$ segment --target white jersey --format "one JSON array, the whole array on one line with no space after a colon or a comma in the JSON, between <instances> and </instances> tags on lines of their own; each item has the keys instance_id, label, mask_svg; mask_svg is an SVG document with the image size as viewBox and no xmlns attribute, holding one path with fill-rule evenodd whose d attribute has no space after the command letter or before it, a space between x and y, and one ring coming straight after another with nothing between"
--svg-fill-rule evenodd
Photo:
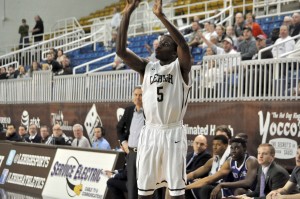
<instances>
[{"instance_id":1,"label":"white jersey","mask_svg":"<svg viewBox=\"0 0 300 199\"><path fill-rule=\"evenodd\" d=\"M185 114L186 110L189 91L191 86L186 84L183 80L178 59L168 65L161 66L159 61L155 62L149 62L146 67L144 77L142 88L143 92L143 104L144 112L146 119L146 123L157 124L168 124L180 122L183 118Z\"/></svg>"}]
</instances>

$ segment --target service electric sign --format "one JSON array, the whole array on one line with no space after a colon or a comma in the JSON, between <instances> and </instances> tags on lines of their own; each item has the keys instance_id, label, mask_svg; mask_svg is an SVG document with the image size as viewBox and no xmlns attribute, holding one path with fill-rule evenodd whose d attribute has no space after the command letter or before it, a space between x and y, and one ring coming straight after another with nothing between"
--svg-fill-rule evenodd
<instances>
[{"instance_id":1,"label":"service electric sign","mask_svg":"<svg viewBox=\"0 0 300 199\"><path fill-rule=\"evenodd\" d=\"M111 170L113 167L116 158L116 154L98 153L100 152L81 151L61 149L58 149L55 158L51 167L45 187L42 195L60 198L81 198L88 199L95 198L100 199L104 198L106 190L106 182L108 179L105 174L105 170Z\"/></svg>"}]
</instances>

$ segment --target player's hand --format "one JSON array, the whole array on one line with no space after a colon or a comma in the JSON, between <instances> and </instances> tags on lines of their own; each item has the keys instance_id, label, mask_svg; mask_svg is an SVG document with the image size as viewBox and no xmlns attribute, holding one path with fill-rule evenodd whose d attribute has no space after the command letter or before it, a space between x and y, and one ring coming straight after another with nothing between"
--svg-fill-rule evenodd
<instances>
[{"instance_id":1,"label":"player's hand","mask_svg":"<svg viewBox=\"0 0 300 199\"><path fill-rule=\"evenodd\" d=\"M107 170L105 170L105 173L110 179L114 173L114 172Z\"/></svg>"},{"instance_id":2,"label":"player's hand","mask_svg":"<svg viewBox=\"0 0 300 199\"><path fill-rule=\"evenodd\" d=\"M126 154L129 154L128 142L126 141L122 143L123 149Z\"/></svg>"},{"instance_id":3,"label":"player's hand","mask_svg":"<svg viewBox=\"0 0 300 199\"><path fill-rule=\"evenodd\" d=\"M210 199L217 199L218 197L219 192L221 191L221 188L220 184L216 186L212 191L210 197Z\"/></svg>"},{"instance_id":4,"label":"player's hand","mask_svg":"<svg viewBox=\"0 0 300 199\"><path fill-rule=\"evenodd\" d=\"M126 5L123 11L122 12L122 13L127 12L127 13L130 12L134 11L136 7L138 7L139 4L141 0L126 0Z\"/></svg>"},{"instance_id":5,"label":"player's hand","mask_svg":"<svg viewBox=\"0 0 300 199\"><path fill-rule=\"evenodd\" d=\"M162 0L155 0L153 7L153 13L158 17L162 15L163 14L162 11Z\"/></svg>"}]
</instances>

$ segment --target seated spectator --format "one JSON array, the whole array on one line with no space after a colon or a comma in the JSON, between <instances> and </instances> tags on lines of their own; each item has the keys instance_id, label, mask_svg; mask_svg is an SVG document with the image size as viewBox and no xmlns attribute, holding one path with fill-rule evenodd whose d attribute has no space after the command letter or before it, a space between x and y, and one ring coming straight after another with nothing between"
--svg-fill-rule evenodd
<instances>
[{"instance_id":1,"label":"seated spectator","mask_svg":"<svg viewBox=\"0 0 300 199\"><path fill-rule=\"evenodd\" d=\"M107 188L112 191L111 192L113 196L113 199L125 199L128 197L125 197L125 193L127 193L127 163L125 163L124 167L121 169L120 169L113 171L105 171L107 176L110 178L107 181ZM121 148L125 153L125 151L122 145L121 144Z\"/></svg>"},{"instance_id":2,"label":"seated spectator","mask_svg":"<svg viewBox=\"0 0 300 199\"><path fill-rule=\"evenodd\" d=\"M50 48L49 51L49 53L53 55L53 59L56 60L58 56L57 54L57 50L54 48Z\"/></svg>"},{"instance_id":3,"label":"seated spectator","mask_svg":"<svg viewBox=\"0 0 300 199\"><path fill-rule=\"evenodd\" d=\"M291 38L289 35L288 27L284 25L283 24L280 28L280 32L279 37L276 41L274 45L275 45L279 43L283 42L285 43L279 44L281 45L275 46L273 47L272 52L274 58L278 58L283 54L294 50L295 46L295 41L293 40L288 41L287 40ZM285 42L283 41L287 41L288 42Z\"/></svg>"},{"instance_id":4,"label":"seated spectator","mask_svg":"<svg viewBox=\"0 0 300 199\"><path fill-rule=\"evenodd\" d=\"M221 25L217 25L215 31L216 29L217 37L217 46L222 47L223 47L223 44L222 43L225 36L225 28Z\"/></svg>"},{"instance_id":5,"label":"seated spectator","mask_svg":"<svg viewBox=\"0 0 300 199\"><path fill-rule=\"evenodd\" d=\"M292 17L288 16L285 16L283 21L282 25L286 25L287 26L289 31L289 32L290 37L292 32L293 26L293 21Z\"/></svg>"},{"instance_id":6,"label":"seated spectator","mask_svg":"<svg viewBox=\"0 0 300 199\"><path fill-rule=\"evenodd\" d=\"M252 35L252 29L249 27L245 27L243 33L243 39L238 45L238 51L239 53L240 51L242 60L251 60L254 55L255 55L257 51L256 44L255 40Z\"/></svg>"},{"instance_id":7,"label":"seated spectator","mask_svg":"<svg viewBox=\"0 0 300 199\"><path fill-rule=\"evenodd\" d=\"M52 129L53 134L49 137L45 144L54 145L71 145L72 141L71 139L64 134L62 130L60 125L59 124L55 124Z\"/></svg>"},{"instance_id":8,"label":"seated spectator","mask_svg":"<svg viewBox=\"0 0 300 199\"><path fill-rule=\"evenodd\" d=\"M285 185L289 178L289 174L284 168L279 165L275 163L274 158L275 160L275 151L274 147L270 144L261 144L258 148L258 152L257 156L258 162L260 166L259 167L257 178L257 182L256 187L254 191L246 194L248 196L239 196L245 199L250 199L254 197L257 198L263 198L273 190L275 190Z\"/></svg>"},{"instance_id":9,"label":"seated spectator","mask_svg":"<svg viewBox=\"0 0 300 199\"><path fill-rule=\"evenodd\" d=\"M82 125L78 124L75 124L73 127L73 131L75 139L72 142L71 146L76 147L91 148L90 142L88 140L84 135L83 137L83 129Z\"/></svg>"},{"instance_id":10,"label":"seated spectator","mask_svg":"<svg viewBox=\"0 0 300 199\"><path fill-rule=\"evenodd\" d=\"M70 62L70 60L68 56L64 55L63 57L62 66L62 70L57 74L62 75L68 75L73 74L72 69Z\"/></svg>"},{"instance_id":11,"label":"seated spectator","mask_svg":"<svg viewBox=\"0 0 300 199\"><path fill-rule=\"evenodd\" d=\"M197 179L194 181L196 181L207 173L209 173L209 175L213 175L215 173L220 169L221 165L223 165L227 158L222 158L225 153L225 152L228 147L228 140L226 136L222 135L216 135L213 140L212 142L213 152L213 157L207 161L204 165L198 168L194 171L187 174L187 180L191 182L192 180ZM194 189L192 190L194 194L195 198L209 198L210 194L213 189L219 182L215 184L207 185L203 187L200 189ZM189 185L186 189L190 189ZM220 160L222 159L223 161Z\"/></svg>"},{"instance_id":12,"label":"seated spectator","mask_svg":"<svg viewBox=\"0 0 300 199\"><path fill-rule=\"evenodd\" d=\"M266 41L267 39L265 35L258 35L256 38L256 43L257 51L259 51L251 58L254 59L258 59L258 52L261 50L267 47ZM266 51L265 51L261 53L261 59L269 59L273 58L273 53L272 55L271 49Z\"/></svg>"},{"instance_id":13,"label":"seated spectator","mask_svg":"<svg viewBox=\"0 0 300 199\"><path fill-rule=\"evenodd\" d=\"M9 66L8 69L7 75L7 79L12 79L17 78L18 74L19 74L17 70L16 72L15 69L13 66Z\"/></svg>"},{"instance_id":14,"label":"seated spectator","mask_svg":"<svg viewBox=\"0 0 300 199\"><path fill-rule=\"evenodd\" d=\"M18 133L17 133L13 124L9 124L7 125L6 136L6 140L11 141L21 142L22 140Z\"/></svg>"},{"instance_id":15,"label":"seated spectator","mask_svg":"<svg viewBox=\"0 0 300 199\"><path fill-rule=\"evenodd\" d=\"M217 34L215 30L216 25L212 23L209 23L208 30L208 32L204 32L203 35L204 36L206 40L211 41L211 38L215 38L216 39L216 43L214 44L217 44ZM203 42L203 43L202 47L206 48L207 46L207 44Z\"/></svg>"},{"instance_id":16,"label":"seated spectator","mask_svg":"<svg viewBox=\"0 0 300 199\"><path fill-rule=\"evenodd\" d=\"M245 25L246 27L250 27L252 29L252 33L253 37L257 37L259 35L265 35L263 36L267 37L266 35L261 28L259 24L255 22L255 15L254 17L253 13L250 12L246 14L246 21Z\"/></svg>"},{"instance_id":17,"label":"seated spectator","mask_svg":"<svg viewBox=\"0 0 300 199\"><path fill-rule=\"evenodd\" d=\"M57 52L57 56L56 60L61 66L62 64L62 62L64 58L64 54L62 49L58 49Z\"/></svg>"},{"instance_id":18,"label":"seated spectator","mask_svg":"<svg viewBox=\"0 0 300 199\"><path fill-rule=\"evenodd\" d=\"M28 135L25 139L25 142L36 143L41 143L41 137L38 133L37 130L37 126L35 124L31 124L29 127L29 137Z\"/></svg>"},{"instance_id":19,"label":"seated spectator","mask_svg":"<svg viewBox=\"0 0 300 199\"><path fill-rule=\"evenodd\" d=\"M253 189L254 187L257 173L258 165L256 158L247 154L247 150L246 141L240 138L233 138L231 141L231 157L223 165L220 170L215 173L215 174L199 180L191 184L186 188L199 188L205 185L214 183L223 178L227 178L226 181L219 183L212 191L210 197L215 198L227 197L233 195L239 195L247 193L248 189Z\"/></svg>"},{"instance_id":20,"label":"seated spectator","mask_svg":"<svg viewBox=\"0 0 300 199\"><path fill-rule=\"evenodd\" d=\"M156 38L156 40L154 40L152 46L153 44L153 51L151 48L148 44L145 44L145 48L146 48L150 55L147 59L150 59L148 60L153 62L157 61L155 51L159 44L159 42Z\"/></svg>"},{"instance_id":21,"label":"seated spectator","mask_svg":"<svg viewBox=\"0 0 300 199\"><path fill-rule=\"evenodd\" d=\"M297 153L295 158L296 162L296 166L293 170L289 179L285 185L283 187L276 190L272 191L268 194L266 198L269 199L296 199L300 198L300 193L293 194L294 190L297 189L297 185L299 188L300 184L300 146L299 144L297 151Z\"/></svg>"},{"instance_id":22,"label":"seated spectator","mask_svg":"<svg viewBox=\"0 0 300 199\"><path fill-rule=\"evenodd\" d=\"M41 126L40 128L41 142L42 143L44 143L44 145L47 141L49 137L49 128L48 127L44 125L45 126Z\"/></svg>"},{"instance_id":23,"label":"seated spectator","mask_svg":"<svg viewBox=\"0 0 300 199\"><path fill-rule=\"evenodd\" d=\"M55 74L53 75L57 75L59 71L63 68L62 67L54 58L54 55L51 53L47 53L47 58L46 62L49 66L49 67L52 71Z\"/></svg>"},{"instance_id":24,"label":"seated spectator","mask_svg":"<svg viewBox=\"0 0 300 199\"><path fill-rule=\"evenodd\" d=\"M24 66L22 65L20 65L18 71L19 69L19 73L17 77L18 78L28 78L29 77Z\"/></svg>"},{"instance_id":25,"label":"seated spectator","mask_svg":"<svg viewBox=\"0 0 300 199\"><path fill-rule=\"evenodd\" d=\"M298 35L299 35L300 31L300 12L295 12L292 17L293 19L293 28L291 33L291 37Z\"/></svg>"},{"instance_id":26,"label":"seated spectator","mask_svg":"<svg viewBox=\"0 0 300 199\"><path fill-rule=\"evenodd\" d=\"M207 150L207 141L206 137L202 135L197 135L199 136L196 136L193 142L193 152L189 152L187 155L186 160L186 173L188 173L192 172L205 164L211 157ZM193 198L193 194L191 191L187 190L185 193L186 197L186 199ZM208 171L206 174L202 175L202 177L206 177L208 175Z\"/></svg>"},{"instance_id":27,"label":"seated spectator","mask_svg":"<svg viewBox=\"0 0 300 199\"><path fill-rule=\"evenodd\" d=\"M188 153L186 159L186 172L189 173L195 170L199 167L205 164L211 157L211 156L207 150L207 141L206 137L202 135L197 135L199 136L196 136L193 142L193 152Z\"/></svg>"},{"instance_id":28,"label":"seated spectator","mask_svg":"<svg viewBox=\"0 0 300 199\"><path fill-rule=\"evenodd\" d=\"M226 27L226 36L230 37L233 41L233 48L236 49L237 47L238 42L237 39L236 35L234 31L233 26L230 26L230 25Z\"/></svg>"},{"instance_id":29,"label":"seated spectator","mask_svg":"<svg viewBox=\"0 0 300 199\"><path fill-rule=\"evenodd\" d=\"M30 67L29 71L26 73L28 73L31 78L33 73L33 72L41 70L40 65L37 61L33 61L31 66Z\"/></svg>"},{"instance_id":30,"label":"seated spectator","mask_svg":"<svg viewBox=\"0 0 300 199\"><path fill-rule=\"evenodd\" d=\"M192 29L193 31L190 36L188 40L188 45L191 47L195 47L199 45L200 43L200 39L198 35L198 32L202 30L201 29L199 23L200 22L194 21L192 23Z\"/></svg>"},{"instance_id":31,"label":"seated spectator","mask_svg":"<svg viewBox=\"0 0 300 199\"><path fill-rule=\"evenodd\" d=\"M5 79L7 79L7 76L6 67L1 67L0 70L0 80Z\"/></svg>"},{"instance_id":32,"label":"seated spectator","mask_svg":"<svg viewBox=\"0 0 300 199\"><path fill-rule=\"evenodd\" d=\"M27 127L23 125L21 125L20 127L19 125L18 132L19 136L21 137L21 141L24 142L25 142L25 139L29 139L26 137L30 137L29 136L27 132Z\"/></svg>"},{"instance_id":33,"label":"seated spectator","mask_svg":"<svg viewBox=\"0 0 300 199\"><path fill-rule=\"evenodd\" d=\"M244 30L245 26L245 24L244 17L242 13L236 13L235 18L234 32L238 39L238 46L240 42L244 40L243 35Z\"/></svg>"},{"instance_id":34,"label":"seated spectator","mask_svg":"<svg viewBox=\"0 0 300 199\"><path fill-rule=\"evenodd\" d=\"M92 148L104 150L109 150L111 149L110 145L106 139L104 138L105 134L105 130L102 126L98 126L94 128L94 139L92 144Z\"/></svg>"}]
</instances>

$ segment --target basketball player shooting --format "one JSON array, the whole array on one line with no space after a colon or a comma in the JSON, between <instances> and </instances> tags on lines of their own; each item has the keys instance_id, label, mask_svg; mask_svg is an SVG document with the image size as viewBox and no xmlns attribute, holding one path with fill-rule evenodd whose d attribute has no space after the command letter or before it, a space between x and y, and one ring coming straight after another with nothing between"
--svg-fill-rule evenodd
<instances>
[{"instance_id":1,"label":"basketball player shooting","mask_svg":"<svg viewBox=\"0 0 300 199\"><path fill-rule=\"evenodd\" d=\"M128 66L139 73L142 81L143 98L143 102L145 118L145 125L140 135L139 143L137 153L137 181L139 198L150 198L156 188L167 187L172 198L184 198L184 193L186 182L185 160L187 149L186 131L183 125L182 120L186 111L188 94L190 89L189 81L189 73L191 69L191 57L189 48L184 38L174 25L168 20L162 10L162 0L155 0L153 8L153 12L166 28L170 34L161 36L158 47L155 51L158 62L150 62L146 59L140 57L131 51L126 49L127 33L131 15L141 1L137 0L127 0L127 4L123 12L123 17L119 29L117 40L117 53Z\"/></svg>"}]
</instances>

